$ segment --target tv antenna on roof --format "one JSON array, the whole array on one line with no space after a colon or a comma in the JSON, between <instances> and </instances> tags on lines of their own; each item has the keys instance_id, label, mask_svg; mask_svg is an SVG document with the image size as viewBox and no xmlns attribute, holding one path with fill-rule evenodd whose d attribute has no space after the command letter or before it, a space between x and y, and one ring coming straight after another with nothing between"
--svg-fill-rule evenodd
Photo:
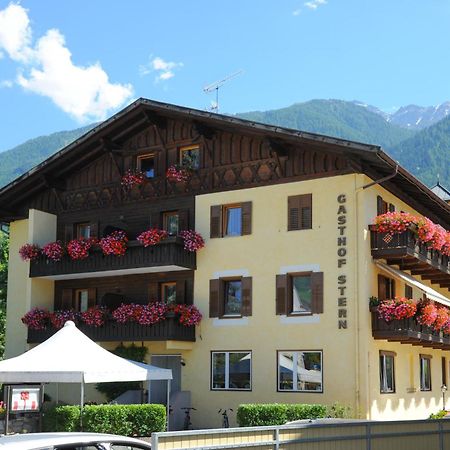
<instances>
[{"instance_id":1,"label":"tv antenna on roof","mask_svg":"<svg viewBox=\"0 0 450 450\"><path fill-rule=\"evenodd\" d=\"M216 93L216 100L210 108L211 111L217 113L219 112L219 88L222 86L228 81L233 78L243 73L243 70L236 71L238 72L233 73L219 81L210 84L204 87L203 90L205 93L209 93L215 91Z\"/></svg>"}]
</instances>

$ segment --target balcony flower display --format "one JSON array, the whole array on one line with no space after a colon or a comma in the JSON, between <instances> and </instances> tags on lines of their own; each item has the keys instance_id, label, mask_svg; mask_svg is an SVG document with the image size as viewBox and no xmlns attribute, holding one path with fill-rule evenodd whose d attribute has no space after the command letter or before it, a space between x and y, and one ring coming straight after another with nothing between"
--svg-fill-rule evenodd
<instances>
[{"instance_id":1,"label":"balcony flower display","mask_svg":"<svg viewBox=\"0 0 450 450\"><path fill-rule=\"evenodd\" d=\"M428 245L429 248L432 248L437 250L441 250L446 240L446 230L439 225L433 223L430 219L426 218L421 218L417 221L418 231L418 237L420 241Z\"/></svg>"},{"instance_id":2,"label":"balcony flower display","mask_svg":"<svg viewBox=\"0 0 450 450\"><path fill-rule=\"evenodd\" d=\"M143 232L137 236L137 240L145 247L152 246L157 244L162 240L166 238L168 234L167 231L155 228L152 228L148 230Z\"/></svg>"},{"instance_id":3,"label":"balcony flower display","mask_svg":"<svg viewBox=\"0 0 450 450\"><path fill-rule=\"evenodd\" d=\"M123 303L112 312L112 316L115 321L119 323L134 322L138 309L143 305L139 305L132 303Z\"/></svg>"},{"instance_id":4,"label":"balcony flower display","mask_svg":"<svg viewBox=\"0 0 450 450\"><path fill-rule=\"evenodd\" d=\"M438 314L436 306L433 302L426 300L428 301L423 301L419 303L418 308L418 313L416 317L418 322L422 325L430 327L434 324L437 318Z\"/></svg>"},{"instance_id":5,"label":"balcony flower display","mask_svg":"<svg viewBox=\"0 0 450 450\"><path fill-rule=\"evenodd\" d=\"M176 165L172 165L167 169L166 174L166 179L172 182L185 182L189 180L190 176L190 169Z\"/></svg>"},{"instance_id":6,"label":"balcony flower display","mask_svg":"<svg viewBox=\"0 0 450 450\"><path fill-rule=\"evenodd\" d=\"M81 321L87 325L95 327L100 327L104 325L107 315L107 310L104 308L97 305L87 309L87 310L79 314Z\"/></svg>"},{"instance_id":7,"label":"balcony flower display","mask_svg":"<svg viewBox=\"0 0 450 450\"><path fill-rule=\"evenodd\" d=\"M62 328L67 321L71 321L76 322L77 318L77 314L75 311L71 310L64 310L60 311L55 311L51 313L49 313L49 317L51 325L56 329L58 329Z\"/></svg>"},{"instance_id":8,"label":"balcony flower display","mask_svg":"<svg viewBox=\"0 0 450 450\"><path fill-rule=\"evenodd\" d=\"M122 178L121 183L125 188L130 189L134 186L143 184L144 183L146 178L145 174L141 171L133 171L130 169L128 169Z\"/></svg>"},{"instance_id":9,"label":"balcony flower display","mask_svg":"<svg viewBox=\"0 0 450 450\"><path fill-rule=\"evenodd\" d=\"M41 252L41 248L37 245L35 244L31 244L27 243L22 246L19 250L19 254L22 260L27 261L32 261L36 259L40 256Z\"/></svg>"},{"instance_id":10,"label":"balcony flower display","mask_svg":"<svg viewBox=\"0 0 450 450\"><path fill-rule=\"evenodd\" d=\"M123 231L115 231L105 237L100 239L98 243L99 247L101 248L104 255L108 255L123 256L126 252L128 239L126 233Z\"/></svg>"},{"instance_id":11,"label":"balcony flower display","mask_svg":"<svg viewBox=\"0 0 450 450\"><path fill-rule=\"evenodd\" d=\"M52 261L60 261L64 255L65 251L63 244L59 241L54 241L56 242L51 242L43 246L42 250L42 254L44 254L47 258L48 259Z\"/></svg>"},{"instance_id":12,"label":"balcony flower display","mask_svg":"<svg viewBox=\"0 0 450 450\"><path fill-rule=\"evenodd\" d=\"M415 223L415 217L409 213L399 212L389 212L384 214L377 216L374 221L375 228L377 232L382 233L388 233L390 234L401 233L407 230L411 224Z\"/></svg>"},{"instance_id":13,"label":"balcony flower display","mask_svg":"<svg viewBox=\"0 0 450 450\"><path fill-rule=\"evenodd\" d=\"M170 306L169 309L173 310L174 314L179 314L179 324L186 326L196 326L201 322L202 316L201 312L199 311L197 307L193 305L176 304Z\"/></svg>"},{"instance_id":14,"label":"balcony flower display","mask_svg":"<svg viewBox=\"0 0 450 450\"><path fill-rule=\"evenodd\" d=\"M414 300L403 297L395 297L395 299L389 299L381 301L377 307L379 317L387 322L394 320L399 320L414 317L417 311L417 304Z\"/></svg>"},{"instance_id":15,"label":"balcony flower display","mask_svg":"<svg viewBox=\"0 0 450 450\"><path fill-rule=\"evenodd\" d=\"M199 250L205 246L205 243L203 238L200 234L193 230L184 230L179 233L179 235L184 241L184 249L188 251L193 252Z\"/></svg>"},{"instance_id":16,"label":"balcony flower display","mask_svg":"<svg viewBox=\"0 0 450 450\"><path fill-rule=\"evenodd\" d=\"M445 237L445 241L443 246L441 250L444 255L450 256L450 232L447 232Z\"/></svg>"},{"instance_id":17,"label":"balcony flower display","mask_svg":"<svg viewBox=\"0 0 450 450\"><path fill-rule=\"evenodd\" d=\"M437 310L437 316L435 321L433 324L433 329L438 332L445 329L448 323L449 323L450 317L448 308L444 307L438 307Z\"/></svg>"},{"instance_id":18,"label":"balcony flower display","mask_svg":"<svg viewBox=\"0 0 450 450\"><path fill-rule=\"evenodd\" d=\"M135 312L135 318L136 322L142 325L152 325L161 321L166 318L167 309L167 305L162 302L153 302L146 305L136 305L141 308L137 308Z\"/></svg>"},{"instance_id":19,"label":"balcony flower display","mask_svg":"<svg viewBox=\"0 0 450 450\"><path fill-rule=\"evenodd\" d=\"M21 319L22 323L24 323L28 328L36 330L44 330L47 326L49 321L50 315L49 311L45 309L36 307L32 309L24 315Z\"/></svg>"},{"instance_id":20,"label":"balcony flower display","mask_svg":"<svg viewBox=\"0 0 450 450\"><path fill-rule=\"evenodd\" d=\"M70 241L67 245L67 251L70 257L74 260L79 260L86 259L89 255L89 251L93 245L97 242L96 239L91 238L89 239L74 239Z\"/></svg>"}]
</instances>

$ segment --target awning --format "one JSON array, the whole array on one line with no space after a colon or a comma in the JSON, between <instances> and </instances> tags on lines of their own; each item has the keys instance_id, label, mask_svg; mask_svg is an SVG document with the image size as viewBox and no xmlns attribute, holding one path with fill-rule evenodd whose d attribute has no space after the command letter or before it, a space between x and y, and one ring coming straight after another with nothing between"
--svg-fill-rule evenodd
<instances>
[{"instance_id":1,"label":"awning","mask_svg":"<svg viewBox=\"0 0 450 450\"><path fill-rule=\"evenodd\" d=\"M409 274L400 270L391 267L379 261L374 261L375 265L379 267L383 271L387 273L392 277L399 278L408 284L415 287L425 293L429 299L450 307L450 299L446 297L432 288L422 283Z\"/></svg>"}]
</instances>

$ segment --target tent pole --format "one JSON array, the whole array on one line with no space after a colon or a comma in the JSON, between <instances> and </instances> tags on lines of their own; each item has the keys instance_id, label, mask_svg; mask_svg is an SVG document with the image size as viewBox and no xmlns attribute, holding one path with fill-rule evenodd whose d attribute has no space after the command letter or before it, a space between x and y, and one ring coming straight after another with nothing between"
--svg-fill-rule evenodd
<instances>
[{"instance_id":1,"label":"tent pole","mask_svg":"<svg viewBox=\"0 0 450 450\"><path fill-rule=\"evenodd\" d=\"M169 420L170 404L169 406L170 399L171 379L167 380L167 391L166 410L166 414L167 420L166 431L169 431Z\"/></svg>"},{"instance_id":2,"label":"tent pole","mask_svg":"<svg viewBox=\"0 0 450 450\"><path fill-rule=\"evenodd\" d=\"M84 380L82 380L81 383L81 390L80 409L80 430L83 431L83 420L82 418L83 414L84 398Z\"/></svg>"}]
</instances>

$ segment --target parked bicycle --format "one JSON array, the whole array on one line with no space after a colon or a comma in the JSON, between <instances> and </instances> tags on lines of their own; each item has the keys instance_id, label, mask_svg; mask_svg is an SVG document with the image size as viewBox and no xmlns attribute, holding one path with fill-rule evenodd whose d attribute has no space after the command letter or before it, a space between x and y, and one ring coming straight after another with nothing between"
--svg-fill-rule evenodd
<instances>
[{"instance_id":1,"label":"parked bicycle","mask_svg":"<svg viewBox=\"0 0 450 450\"><path fill-rule=\"evenodd\" d=\"M192 424L191 421L190 412L191 410L195 410L196 412L196 408L192 407L182 407L184 408L180 408L185 411L185 416L184 421L183 430L187 430L191 429Z\"/></svg>"},{"instance_id":2,"label":"parked bicycle","mask_svg":"<svg viewBox=\"0 0 450 450\"><path fill-rule=\"evenodd\" d=\"M227 412L229 411L233 412L233 409L229 408L231 409L223 409L225 410L219 409L218 414L222 413L222 427L225 428L229 428L229 420Z\"/></svg>"}]
</instances>

